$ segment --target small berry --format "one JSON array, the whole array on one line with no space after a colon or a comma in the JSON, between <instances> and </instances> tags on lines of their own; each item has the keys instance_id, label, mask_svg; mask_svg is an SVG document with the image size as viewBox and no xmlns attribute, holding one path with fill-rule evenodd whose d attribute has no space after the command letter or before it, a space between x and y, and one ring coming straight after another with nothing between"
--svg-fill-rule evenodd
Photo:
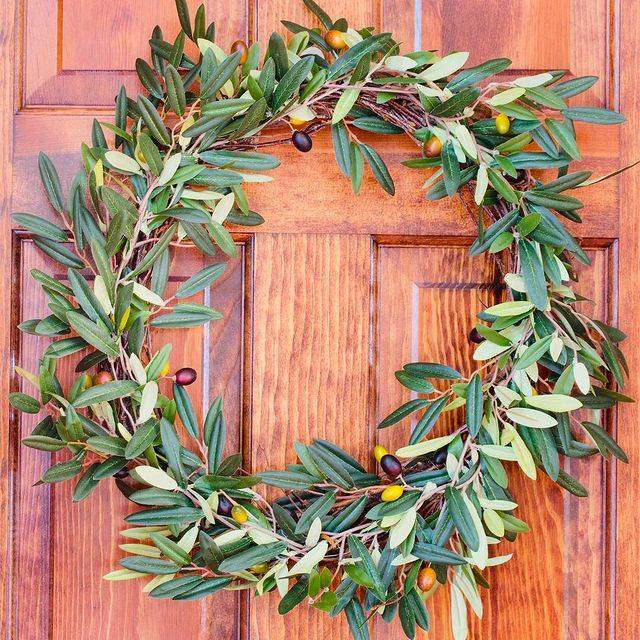
<instances>
[{"instance_id":1,"label":"small berry","mask_svg":"<svg viewBox=\"0 0 640 640\"><path fill-rule=\"evenodd\" d=\"M507 115L501 113L497 115L495 119L495 123L496 129L499 134L504 135L509 132L511 123Z\"/></svg>"},{"instance_id":2,"label":"small berry","mask_svg":"<svg viewBox=\"0 0 640 640\"><path fill-rule=\"evenodd\" d=\"M433 459L434 463L438 465L444 464L446 461L447 455L447 451L448 450L444 449L437 452Z\"/></svg>"},{"instance_id":3,"label":"small berry","mask_svg":"<svg viewBox=\"0 0 640 640\"><path fill-rule=\"evenodd\" d=\"M469 332L468 337L469 341L478 344L484 341L483 337L480 334L475 327Z\"/></svg>"},{"instance_id":4,"label":"small berry","mask_svg":"<svg viewBox=\"0 0 640 640\"><path fill-rule=\"evenodd\" d=\"M239 505L234 505L231 511L231 516L236 523L242 524L248 521L248 513L243 507Z\"/></svg>"},{"instance_id":5,"label":"small berry","mask_svg":"<svg viewBox=\"0 0 640 640\"><path fill-rule=\"evenodd\" d=\"M403 495L403 487L396 485L391 485L384 490L381 495L381 500L384 502L391 502L396 500Z\"/></svg>"},{"instance_id":6,"label":"small berry","mask_svg":"<svg viewBox=\"0 0 640 640\"><path fill-rule=\"evenodd\" d=\"M346 42L344 38L344 33L335 29L331 29L325 34L324 39L327 45L332 48L338 50L342 49L346 46Z\"/></svg>"},{"instance_id":7,"label":"small berry","mask_svg":"<svg viewBox=\"0 0 640 640\"><path fill-rule=\"evenodd\" d=\"M442 144L439 138L435 136L433 136L427 140L424 145L424 152L425 156L431 158L439 156L441 152L442 148Z\"/></svg>"},{"instance_id":8,"label":"small berry","mask_svg":"<svg viewBox=\"0 0 640 640\"><path fill-rule=\"evenodd\" d=\"M380 445L376 445L373 450L373 454L376 460L379 462L381 461L382 457L388 453L385 447L384 447Z\"/></svg>"},{"instance_id":9,"label":"small berry","mask_svg":"<svg viewBox=\"0 0 640 640\"><path fill-rule=\"evenodd\" d=\"M169 362L166 362L162 369L160 373L160 377L164 377L168 375L170 369Z\"/></svg>"},{"instance_id":10,"label":"small berry","mask_svg":"<svg viewBox=\"0 0 640 640\"><path fill-rule=\"evenodd\" d=\"M232 512L233 505L229 499L224 495L220 495L218 499L218 503L217 514L224 516L230 516Z\"/></svg>"},{"instance_id":11,"label":"small berry","mask_svg":"<svg viewBox=\"0 0 640 640\"><path fill-rule=\"evenodd\" d=\"M292 127L296 128L303 127L307 124L307 121L293 116L289 116L289 121Z\"/></svg>"},{"instance_id":12,"label":"small berry","mask_svg":"<svg viewBox=\"0 0 640 640\"><path fill-rule=\"evenodd\" d=\"M262 574L266 573L269 569L270 567L269 563L265 562L264 562L251 566L249 569L250 572L256 574Z\"/></svg>"},{"instance_id":13,"label":"small berry","mask_svg":"<svg viewBox=\"0 0 640 640\"><path fill-rule=\"evenodd\" d=\"M174 377L176 384L182 386L187 386L191 384L196 380L197 376L195 369L188 367L184 368L177 370Z\"/></svg>"},{"instance_id":14,"label":"small berry","mask_svg":"<svg viewBox=\"0 0 640 640\"><path fill-rule=\"evenodd\" d=\"M236 40L231 46L230 50L232 54L237 51L241 51L241 55L239 60L239 64L243 64L247 61L248 55L248 46L244 41L240 40Z\"/></svg>"},{"instance_id":15,"label":"small berry","mask_svg":"<svg viewBox=\"0 0 640 640\"><path fill-rule=\"evenodd\" d=\"M300 151L305 153L311 150L313 144L310 136L304 131L295 131L292 136L292 142L295 148Z\"/></svg>"},{"instance_id":16,"label":"small berry","mask_svg":"<svg viewBox=\"0 0 640 640\"><path fill-rule=\"evenodd\" d=\"M435 585L436 581L436 572L431 567L427 567L420 570L417 579L417 585L419 589L423 592L427 592Z\"/></svg>"},{"instance_id":17,"label":"small berry","mask_svg":"<svg viewBox=\"0 0 640 640\"><path fill-rule=\"evenodd\" d=\"M106 371L100 371L93 376L93 385L100 385L114 380L113 376L110 372Z\"/></svg>"},{"instance_id":18,"label":"small berry","mask_svg":"<svg viewBox=\"0 0 640 640\"><path fill-rule=\"evenodd\" d=\"M396 456L387 453L381 458L380 463L382 469L389 477L395 478L399 476L402 472L402 465Z\"/></svg>"}]
</instances>

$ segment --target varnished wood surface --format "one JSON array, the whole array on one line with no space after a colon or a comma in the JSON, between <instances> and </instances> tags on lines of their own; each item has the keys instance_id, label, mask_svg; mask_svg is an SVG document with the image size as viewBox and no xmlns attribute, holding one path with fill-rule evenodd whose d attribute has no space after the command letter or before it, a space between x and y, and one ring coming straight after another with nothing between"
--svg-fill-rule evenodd
<instances>
[{"instance_id":1,"label":"varnished wood surface","mask_svg":"<svg viewBox=\"0 0 640 640\"><path fill-rule=\"evenodd\" d=\"M610 505L608 523L616 532L615 541L610 550L610 579L615 590L615 598L611 599L610 622L610 638L634 637L639 625L640 582L632 575L640 562L640 541L636 531L638 497L640 493L640 472L636 467L640 459L639 409L637 404L620 407L616 430L619 441L628 453L632 464L628 466L619 465L616 470L615 480L616 494ZM637 172L620 181L620 198L623 205L620 210L620 232L618 262L619 295L616 308L620 326L633 337L626 345L626 356L635 368L640 360L640 342L637 338L640 312L640 289L637 276L640 271L640 177ZM636 71L640 62L640 48L638 44L638 26L640 22L640 5L636 3L620 3L620 109L627 114L629 120L621 146L621 163L632 163L639 157L640 141L640 114L637 98L640 88L640 80ZM636 373L629 383L628 392L637 399L640 398L640 376Z\"/></svg>"},{"instance_id":2,"label":"varnished wood surface","mask_svg":"<svg viewBox=\"0 0 640 640\"><path fill-rule=\"evenodd\" d=\"M218 393L224 394L231 449L240 448L252 470L279 467L293 460L292 441L323 437L336 440L369 465L377 420L407 397L392 375L405 361L429 357L468 369L471 348L464 338L480 305L500 296L491 264L465 255L474 227L459 201L426 202L420 186L428 174L401 168L399 161L415 151L410 142L393 136L374 142L389 163L399 190L394 199L381 192L368 177L358 198L336 169L328 134L321 132L306 156L288 147L271 149L283 160L271 183L251 188L252 205L268 219L263 227L237 234L241 254L203 300L224 312L225 319L205 329L155 336L156 344L173 341L172 366L194 366L202 373L194 391L199 412ZM140 639L257 640L346 639L345 625L303 607L282 618L276 615L277 598L250 600L243 594L226 594L191 604L157 603L140 594L137 583L109 583L99 580L121 557L117 535L128 506L115 487L101 489L83 505L70 504L70 486L31 487L48 463L47 454L19 447L19 440L35 422L31 416L19 420L0 403L0 517L0 581L0 619L7 638L18 640ZM146 39L157 22L171 38L178 28L172 1L8 0L0 6L2 84L0 191L2 236L0 259L6 275L0 298L6 326L0 345L6 363L16 359L32 370L45 342L19 336L14 323L43 309L44 299L26 274L34 266L61 273L13 229L7 212L25 209L53 219L37 181L37 154L42 148L55 160L66 183L79 167L78 144L89 138L92 118L111 119L113 96L122 82L135 92L134 59L146 55ZM471 623L473 640L522 639L611 640L636 636L640 545L635 529L636 498L640 493L638 409L625 404L611 427L633 459L630 467L575 460L567 467L591 492L586 501L568 496L546 482L534 483L514 472L514 491L533 532L501 547L515 559L487 573L493 589L484 593L485 619ZM586 167L602 174L636 158L640 147L637 67L640 10L635 3L527 0L323 0L331 15L394 32L407 50L415 47L471 50L476 58L510 56L517 74L567 67L574 75L595 73L603 78L583 100L622 110L632 122L623 128L581 125L578 132ZM584 239L594 261L579 289L596 300L599 317L616 318L637 341L640 296L637 289L639 180L635 172L580 193L587 203L584 225L572 229ZM226 47L238 37L265 42L282 17L307 24L313 22L298 0L206 0L208 15L216 19L220 43ZM431 604L434 631L426 637L450 639L447 595L438 593ZM173 286L204 263L193 251L182 250L173 257ZM374 624L376 640L403 638L399 627ZM401 441L409 425L399 425L379 437L391 446ZM3 394L20 386L6 366L0 379ZM638 342L625 347L632 366L640 359ZM640 398L640 376L630 381L630 394Z\"/></svg>"}]
</instances>

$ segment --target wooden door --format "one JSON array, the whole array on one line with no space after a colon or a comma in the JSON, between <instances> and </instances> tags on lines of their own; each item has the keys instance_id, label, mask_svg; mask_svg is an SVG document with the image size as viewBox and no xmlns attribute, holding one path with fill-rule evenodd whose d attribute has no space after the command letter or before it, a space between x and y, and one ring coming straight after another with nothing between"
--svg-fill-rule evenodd
<instances>
[{"instance_id":1,"label":"wooden door","mask_svg":"<svg viewBox=\"0 0 640 640\"><path fill-rule=\"evenodd\" d=\"M368 180L357 198L338 174L327 134L319 134L312 153L304 156L287 147L277 150L284 160L272 184L253 190L254 205L267 219L266 225L235 237L241 249L222 282L206 294L226 314L223 321L174 340L173 363L198 367L202 402L215 393L224 393L232 438L255 471L292 461L292 441L320 436L343 442L361 459L368 461L378 419L404 398L392 374L401 363L423 357L467 368L470 352L463 339L479 301L496 295L494 270L488 263L466 256L473 229L457 201L425 202L420 189L422 177L397 165L411 144L390 142L381 148L394 173L399 193L390 198ZM234 592L188 605L150 601L133 582L111 584L100 579L121 557L116 541L127 506L118 491L102 489L84 504L71 504L69 486L31 487L48 464L47 455L18 446L32 425L29 419L18 420L3 401L0 459L1 614L6 637L18 640L150 639L247 640L348 637L344 626L301 608L283 620L275 613L275 599L250 600ZM49 216L42 191L33 187L39 149L49 153L67 180L77 168L79 143L89 137L92 118L111 119L114 94L121 83L135 90L134 59L147 54L147 37L156 22L171 36L179 29L171 0L5 0L0 8L0 81L3 85L0 139L1 252L4 281L1 292L2 397L19 386L8 365L19 359L28 369L43 346L14 328L21 319L36 316L44 301L26 276L33 266L61 275L10 222L9 211L36 211ZM533 532L517 541L514 561L491 571L484 620L472 622L473 639L610 639L636 636L640 544L635 525L640 482L637 408L625 404L610 425L633 462L625 468L572 460L570 470L591 492L587 500L569 497L547 483L541 489L520 478L515 489ZM640 147L639 3L602 0L324 0L332 15L345 15L350 22L392 31L407 47L473 51L470 62L500 56L512 57L517 74L564 67L576 74L598 74L602 79L587 96L592 103L623 111L630 120L623 128L579 127L585 165L602 174L636 158ZM599 316L616 320L633 337L625 351L635 371L628 392L640 398L637 283L640 197L638 172L598 185L588 193L585 223L577 230L595 263L584 276L582 291L596 299ZM225 47L237 38L265 42L282 18L308 23L311 19L299 0L206 0L207 12L217 18L219 38ZM446 597L435 597L433 638L450 638ZM186 251L173 257L173 280L178 282L197 268L199 257ZM375 638L401 638L399 628L376 627Z\"/></svg>"}]
</instances>

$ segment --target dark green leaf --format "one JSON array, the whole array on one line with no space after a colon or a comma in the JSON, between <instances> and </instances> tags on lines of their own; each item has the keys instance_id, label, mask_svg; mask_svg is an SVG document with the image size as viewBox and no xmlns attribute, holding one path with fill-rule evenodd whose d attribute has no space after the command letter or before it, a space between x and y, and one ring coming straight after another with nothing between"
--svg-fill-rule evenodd
<instances>
[{"instance_id":1,"label":"dark green leaf","mask_svg":"<svg viewBox=\"0 0 640 640\"><path fill-rule=\"evenodd\" d=\"M450 550L431 543L419 542L415 544L411 553L422 560L429 563L451 565L462 565L467 563L465 558Z\"/></svg>"},{"instance_id":2,"label":"dark green leaf","mask_svg":"<svg viewBox=\"0 0 640 640\"><path fill-rule=\"evenodd\" d=\"M73 328L84 340L109 357L116 357L119 352L118 341L105 330L101 328L99 324L94 321L89 320L86 316L77 312L69 311L67 314L67 318L70 324Z\"/></svg>"},{"instance_id":3,"label":"dark green leaf","mask_svg":"<svg viewBox=\"0 0 640 640\"><path fill-rule=\"evenodd\" d=\"M389 427L403 419L412 413L430 404L429 399L414 399L407 402L387 416L386 418L382 420L378 426L379 429Z\"/></svg>"},{"instance_id":4,"label":"dark green leaf","mask_svg":"<svg viewBox=\"0 0 640 640\"><path fill-rule=\"evenodd\" d=\"M366 55L374 53L382 49L387 43L389 39L389 35L384 33L368 37L351 47L342 55L336 59L329 69L327 79L330 81L347 73L357 65L358 61Z\"/></svg>"},{"instance_id":5,"label":"dark green leaf","mask_svg":"<svg viewBox=\"0 0 640 640\"><path fill-rule=\"evenodd\" d=\"M136 429L128 443L126 445L124 452L124 456L129 460L137 457L143 453L151 446L152 446L158 434L157 424L151 421L149 421Z\"/></svg>"},{"instance_id":6,"label":"dark green leaf","mask_svg":"<svg viewBox=\"0 0 640 640\"><path fill-rule=\"evenodd\" d=\"M471 379L467 387L466 404L466 418L468 430L471 437L476 437L480 429L483 411L483 401L482 382L479 375L475 374Z\"/></svg>"},{"instance_id":7,"label":"dark green leaf","mask_svg":"<svg viewBox=\"0 0 640 640\"><path fill-rule=\"evenodd\" d=\"M181 76L175 68L170 63L165 70L165 80L167 92L167 99L171 108L177 115L182 116L186 106L186 99L185 92Z\"/></svg>"},{"instance_id":8,"label":"dark green leaf","mask_svg":"<svg viewBox=\"0 0 640 640\"><path fill-rule=\"evenodd\" d=\"M428 435L428 434L435 425L438 418L449 400L448 395L441 398L430 404L416 425L411 434L409 444L415 444L419 442Z\"/></svg>"},{"instance_id":9,"label":"dark green leaf","mask_svg":"<svg viewBox=\"0 0 640 640\"><path fill-rule=\"evenodd\" d=\"M562 112L564 116L572 120L605 125L618 124L626 121L626 117L617 112L608 109L591 107L571 107Z\"/></svg>"},{"instance_id":10,"label":"dark green leaf","mask_svg":"<svg viewBox=\"0 0 640 640\"><path fill-rule=\"evenodd\" d=\"M174 295L177 298L184 298L192 296L208 287L220 277L224 271L225 267L225 263L217 263L204 268L192 276L186 281L180 285Z\"/></svg>"},{"instance_id":11,"label":"dark green leaf","mask_svg":"<svg viewBox=\"0 0 640 640\"><path fill-rule=\"evenodd\" d=\"M520 273L524 279L525 285L529 299L537 309L546 310L548 303L547 285L542 263L534 244L522 239L519 243L520 267Z\"/></svg>"},{"instance_id":12,"label":"dark green leaf","mask_svg":"<svg viewBox=\"0 0 640 640\"><path fill-rule=\"evenodd\" d=\"M290 68L281 79L274 91L271 103L272 112L276 112L288 99L292 97L299 88L302 83L307 77L314 63L314 58L311 56L305 56Z\"/></svg>"},{"instance_id":13,"label":"dark green leaf","mask_svg":"<svg viewBox=\"0 0 640 640\"><path fill-rule=\"evenodd\" d=\"M446 504L455 526L465 544L473 551L479 550L479 541L478 534L470 514L460 492L456 489L452 487L447 487L445 491L445 496Z\"/></svg>"},{"instance_id":14,"label":"dark green leaf","mask_svg":"<svg viewBox=\"0 0 640 640\"><path fill-rule=\"evenodd\" d=\"M179 570L179 566L173 562L160 559L141 556L123 557L119 562L121 566L130 570L142 573L160 575L173 574Z\"/></svg>"},{"instance_id":15,"label":"dark green leaf","mask_svg":"<svg viewBox=\"0 0 640 640\"><path fill-rule=\"evenodd\" d=\"M460 167L458 162L453 144L450 140L443 145L441 153L442 161L442 166L446 191L449 196L453 196L456 192L460 185Z\"/></svg>"},{"instance_id":16,"label":"dark green leaf","mask_svg":"<svg viewBox=\"0 0 640 640\"><path fill-rule=\"evenodd\" d=\"M256 546L241 552L222 561L219 566L219 571L231 573L243 570L260 563L270 561L286 551L286 547L281 541Z\"/></svg>"},{"instance_id":17,"label":"dark green leaf","mask_svg":"<svg viewBox=\"0 0 640 640\"><path fill-rule=\"evenodd\" d=\"M63 242L67 242L67 233L49 221L41 217L26 213L14 213L10 216L19 224L33 234L41 236L52 241Z\"/></svg>"},{"instance_id":18,"label":"dark green leaf","mask_svg":"<svg viewBox=\"0 0 640 640\"><path fill-rule=\"evenodd\" d=\"M34 414L38 413L40 409L40 404L36 398L20 392L13 392L8 395L9 403L15 408L25 413Z\"/></svg>"},{"instance_id":19,"label":"dark green leaf","mask_svg":"<svg viewBox=\"0 0 640 640\"><path fill-rule=\"evenodd\" d=\"M150 67L146 61L140 58L137 58L135 64L136 71L141 83L155 98L162 99L164 95L162 88L155 74L154 70Z\"/></svg>"},{"instance_id":20,"label":"dark green leaf","mask_svg":"<svg viewBox=\"0 0 640 640\"><path fill-rule=\"evenodd\" d=\"M41 179L49 200L55 210L61 213L64 211L64 200L59 177L54 165L48 156L40 151L38 159L38 165Z\"/></svg>"},{"instance_id":21,"label":"dark green leaf","mask_svg":"<svg viewBox=\"0 0 640 640\"><path fill-rule=\"evenodd\" d=\"M101 402L105 402L131 395L139 386L137 382L130 380L115 380L103 384L94 386L87 389L80 393L73 404L74 408L83 408Z\"/></svg>"}]
</instances>

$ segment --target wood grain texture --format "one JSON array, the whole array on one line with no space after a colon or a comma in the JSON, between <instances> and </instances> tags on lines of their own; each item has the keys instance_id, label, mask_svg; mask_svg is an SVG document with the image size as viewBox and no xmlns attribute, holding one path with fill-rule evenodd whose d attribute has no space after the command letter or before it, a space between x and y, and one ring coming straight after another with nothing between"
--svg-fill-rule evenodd
<instances>
[{"instance_id":1,"label":"wood grain texture","mask_svg":"<svg viewBox=\"0 0 640 640\"><path fill-rule=\"evenodd\" d=\"M12 157L14 152L13 122L12 115L18 102L14 90L18 69L12 54L14 47L13 43L16 36L17 6L15 2L5 2L0 5L0 59L0 263L6 273L10 273L13 262L10 218L13 171ZM4 586L0 591L0 630L7 635L11 625L12 615L11 601L14 570L14 560L11 547L14 517L13 485L16 442L13 431L16 416L5 399L12 389L13 375L10 366L4 366L0 374L0 424L5 425L0 431L0 584ZM13 352L10 333L5 323L14 319L11 309L15 307L12 296L14 283L9 276L0 290L0 307L4 320L4 331L0 332L0 351L5 362L9 362Z\"/></svg>"},{"instance_id":2,"label":"wood grain texture","mask_svg":"<svg viewBox=\"0 0 640 640\"><path fill-rule=\"evenodd\" d=\"M23 18L23 29L25 34L26 60L23 89L25 104L32 107L71 105L93 107L111 105L122 83L134 94L138 89L134 65L136 57L149 58L148 40L155 25L161 25L165 39L173 41L180 28L173 0L137 0L133 2L102 2L98 0L26 0ZM206 0L204 3L209 21L216 20L218 42L227 49L235 39L248 37L248 24L249 0ZM186 51L194 50L194 44L187 43ZM197 5L192 3L192 20Z\"/></svg>"},{"instance_id":3,"label":"wood grain texture","mask_svg":"<svg viewBox=\"0 0 640 640\"><path fill-rule=\"evenodd\" d=\"M276 469L294 461L293 440L308 442L317 437L338 442L360 461L368 460L371 449L368 422L369 369L368 365L371 244L369 238L334 235L267 235L256 237L255 246L253 356L252 428L251 445L254 470ZM251 639L276 640L287 637L318 640L330 637L347 638L344 619L332 619L303 605L283 618L276 613L278 599L272 595L251 602Z\"/></svg>"},{"instance_id":4,"label":"wood grain texture","mask_svg":"<svg viewBox=\"0 0 640 640\"><path fill-rule=\"evenodd\" d=\"M618 465L615 478L616 498L610 507L618 520L611 555L611 579L615 589L615 599L611 600L610 638L631 637L637 633L639 616L640 582L633 576L640 561L640 539L635 531L637 519L637 498L640 493L640 473L637 466L640 461L639 410L636 404L622 406L618 412L617 438L629 455L631 465ZM626 391L636 398L640 398L640 378L637 368L640 357L640 342L638 338L638 326L640 314L640 289L637 282L640 271L640 174L634 170L620 180L620 197L625 206L620 210L621 230L618 248L619 289L616 307L620 327L632 337L625 344L625 353L635 370ZM627 116L629 120L621 148L621 164L630 163L637 159L640 146L640 112L637 101L640 85L637 70L640 63L640 50L638 28L640 24L640 6L636 3L620 3L620 108Z\"/></svg>"},{"instance_id":5,"label":"wood grain texture","mask_svg":"<svg viewBox=\"0 0 640 640\"><path fill-rule=\"evenodd\" d=\"M252 469L276 468L293 461L293 439L334 438L369 466L376 421L405 398L392 373L408 360L429 356L468 369L471 350L464 337L480 304L499 294L491 264L466 257L466 247L475 230L459 201L426 202L420 188L428 173L401 168L400 161L418 150L403 138L361 136L379 148L399 186L394 199L381 192L369 175L357 197L336 169L329 135L321 131L310 154L300 154L289 146L272 149L283 160L271 183L250 188L251 204L268 219L264 226L237 235L241 255L203 300L225 312L225 319L204 330L155 337L174 342L172 365L195 365L203 374L192 390L200 412L214 394L224 394L231 449L240 448ZM31 487L47 465L47 454L19 447L19 439L34 422L30 416L20 421L3 401L0 414L6 427L0 434L0 582L0 625L10 640L142 639L261 640L347 638L345 625L303 607L282 619L275 612L277 599L270 596L249 602L246 595L226 594L191 605L151 602L134 583L106 583L99 578L122 557L116 542L127 504L115 488L101 490L80 506L69 503L70 487ZM132 93L137 87L132 68L136 55L146 56L148 33L157 22L169 38L179 30L172 1L8 0L0 6L2 82L0 124L0 196L2 233L0 263L16 280L0 292L0 308L13 322L42 310L43 297L26 275L27 266L52 267L13 228L7 214L12 210L32 211L53 219L42 192L34 183L40 149L52 155L66 183L79 167L78 148L89 137L92 118L111 120L113 96L123 82ZM520 639L607 640L635 637L638 625L640 543L635 532L636 496L640 494L638 408L625 404L610 425L633 462L613 468L595 460L574 462L566 468L590 489L590 499L580 501L543 482L514 479L514 491L532 531L504 549L515 554L513 561L488 573L492 589L484 593L485 620L471 623L473 640ZM640 10L636 3L601 0L518 1L514 0L322 0L330 15L393 32L406 50L414 47L471 50L475 58L508 56L519 73L566 66L573 75L596 73L604 78L584 100L621 109L632 122L624 128L582 125L577 128L585 166L601 175L637 158L640 134L638 34ZM640 297L635 279L640 267L637 172L580 193L587 203L585 224L570 228L586 241L595 262L580 288L596 300L598 313L616 318L634 338L625 348L632 367L640 358L637 340ZM217 22L219 40L225 48L238 36L265 44L272 29L284 33L280 18L316 24L299 0L205 0L209 17ZM1 354L33 368L43 345L29 338L19 342L15 330L2 332ZM427 636L450 640L448 597L439 592L431 605L435 629ZM174 255L172 286L204 263L192 251ZM402 638L399 628L375 624L375 640ZM394 447L406 427L397 426L380 437ZM633 376L628 393L640 398L640 376ZM0 379L0 391L5 395L11 378L8 366Z\"/></svg>"}]
</instances>

